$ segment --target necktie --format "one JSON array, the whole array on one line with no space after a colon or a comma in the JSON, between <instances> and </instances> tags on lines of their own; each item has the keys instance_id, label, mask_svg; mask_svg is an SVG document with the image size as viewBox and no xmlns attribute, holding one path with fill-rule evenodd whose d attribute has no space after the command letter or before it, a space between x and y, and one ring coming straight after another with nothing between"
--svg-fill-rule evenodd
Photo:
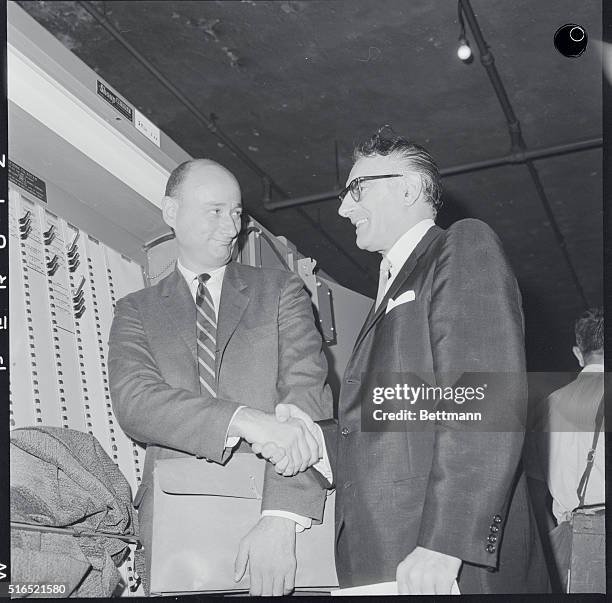
<instances>
[{"instance_id":1,"label":"necktie","mask_svg":"<svg viewBox=\"0 0 612 603\"><path fill-rule=\"evenodd\" d=\"M391 268L391 264L387 258L383 257L380 265L379 280L378 288L375 306L377 310L386 292L386 288L388 281L390 277Z\"/></svg>"},{"instance_id":2,"label":"necktie","mask_svg":"<svg viewBox=\"0 0 612 603\"><path fill-rule=\"evenodd\" d=\"M208 392L212 397L216 398L215 354L216 350L216 316L211 294L206 285L210 275L205 273L198 276L198 287L196 297L196 326L199 376L201 393Z\"/></svg>"}]
</instances>

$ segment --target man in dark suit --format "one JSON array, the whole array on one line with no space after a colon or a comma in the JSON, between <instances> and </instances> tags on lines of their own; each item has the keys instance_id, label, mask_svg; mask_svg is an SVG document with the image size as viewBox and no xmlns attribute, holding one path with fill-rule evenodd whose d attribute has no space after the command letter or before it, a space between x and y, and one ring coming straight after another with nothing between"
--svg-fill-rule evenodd
<instances>
[{"instance_id":1,"label":"man in dark suit","mask_svg":"<svg viewBox=\"0 0 612 603\"><path fill-rule=\"evenodd\" d=\"M330 467L317 466L336 485L336 562L341 587L397 580L400 594L449 594L456 578L461 593L547 592L548 578L520 464L526 406L526 384L523 323L520 290L497 237L486 224L474 219L458 221L445 231L433 223L441 202L438 170L428 151L400 137L384 137L379 133L359 146L338 213L356 226L356 246L383 255L377 300L359 334L342 380L337 421L321 423ZM372 408L373 385L380 373L412 374L435 386L454 387L459 376L478 373L497 374L505 385L486 398L482 427L468 429L461 420L440 418L418 429L365 431L362 421L363 408ZM278 406L278 416L305 416L294 407ZM274 461L283 462L267 448L263 452Z\"/></svg>"},{"instance_id":2,"label":"man in dark suit","mask_svg":"<svg viewBox=\"0 0 612 603\"><path fill-rule=\"evenodd\" d=\"M191 454L223 464L241 438L251 443L274 441L291 460L284 465L284 475L292 475L318 460L318 445L300 420L287 425L274 418L275 404L288 401L319 420L332 416L331 392L325 384L327 369L320 335L315 326L311 303L300 278L285 271L249 267L230 261L241 223L241 196L239 184L230 172L211 160L195 160L179 165L170 176L162 206L164 220L175 232L178 249L177 269L155 286L128 295L117 303L110 338L109 362L112 402L119 423L127 434L147 446L142 484L135 498L149 568L152 524L152 472L156 460ZM243 540L237 562L238 577L249 567L252 595L281 595L292 591L296 567L295 532L321 519L325 493L311 471L303 472L290 479L276 473L274 467L266 465L261 520Z\"/></svg>"}]
</instances>

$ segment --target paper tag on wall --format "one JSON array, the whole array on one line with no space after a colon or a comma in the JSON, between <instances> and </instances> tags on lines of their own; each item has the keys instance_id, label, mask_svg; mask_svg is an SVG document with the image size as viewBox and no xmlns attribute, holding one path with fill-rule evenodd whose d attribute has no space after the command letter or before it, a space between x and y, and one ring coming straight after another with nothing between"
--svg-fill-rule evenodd
<instances>
[{"instance_id":1,"label":"paper tag on wall","mask_svg":"<svg viewBox=\"0 0 612 603\"><path fill-rule=\"evenodd\" d=\"M160 147L160 129L156 126L140 112L136 108L134 111L134 124L137 129L157 146Z\"/></svg>"}]
</instances>

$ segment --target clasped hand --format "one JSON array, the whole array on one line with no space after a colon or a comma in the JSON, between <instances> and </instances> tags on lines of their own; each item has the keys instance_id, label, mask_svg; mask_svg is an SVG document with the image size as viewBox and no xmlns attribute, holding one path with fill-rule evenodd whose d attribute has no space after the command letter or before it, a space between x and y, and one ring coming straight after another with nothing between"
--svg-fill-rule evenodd
<instances>
[{"instance_id":1,"label":"clasped hand","mask_svg":"<svg viewBox=\"0 0 612 603\"><path fill-rule=\"evenodd\" d=\"M275 411L275 419L272 419L265 436L252 443L252 448L255 453L260 454L274 465L277 473L286 476L291 476L305 470L317 462L322 456L322 449L317 428L311 418L304 412L292 404L277 404Z\"/></svg>"}]
</instances>

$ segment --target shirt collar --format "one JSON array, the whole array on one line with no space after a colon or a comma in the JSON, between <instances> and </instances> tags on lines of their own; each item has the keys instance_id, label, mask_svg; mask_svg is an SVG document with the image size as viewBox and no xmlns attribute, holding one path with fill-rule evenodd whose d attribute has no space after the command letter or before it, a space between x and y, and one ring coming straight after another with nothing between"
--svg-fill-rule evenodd
<instances>
[{"instance_id":1,"label":"shirt collar","mask_svg":"<svg viewBox=\"0 0 612 603\"><path fill-rule=\"evenodd\" d=\"M391 248L388 253L384 256L391 264L390 270L393 275L397 274L398 269L403 265L430 228L435 225L434 219L429 218L422 220L412 227L401 236Z\"/></svg>"},{"instance_id":2,"label":"shirt collar","mask_svg":"<svg viewBox=\"0 0 612 603\"><path fill-rule=\"evenodd\" d=\"M188 285L191 285L193 281L197 279L200 274L204 273L208 273L212 279L220 278L223 277L226 267L226 265L208 270L205 270L201 273L196 273L183 266L180 260L181 259L177 259L177 267L179 271L185 279Z\"/></svg>"},{"instance_id":3,"label":"shirt collar","mask_svg":"<svg viewBox=\"0 0 612 603\"><path fill-rule=\"evenodd\" d=\"M604 372L604 365L602 364L587 364L581 371L581 373L586 372Z\"/></svg>"}]
</instances>

